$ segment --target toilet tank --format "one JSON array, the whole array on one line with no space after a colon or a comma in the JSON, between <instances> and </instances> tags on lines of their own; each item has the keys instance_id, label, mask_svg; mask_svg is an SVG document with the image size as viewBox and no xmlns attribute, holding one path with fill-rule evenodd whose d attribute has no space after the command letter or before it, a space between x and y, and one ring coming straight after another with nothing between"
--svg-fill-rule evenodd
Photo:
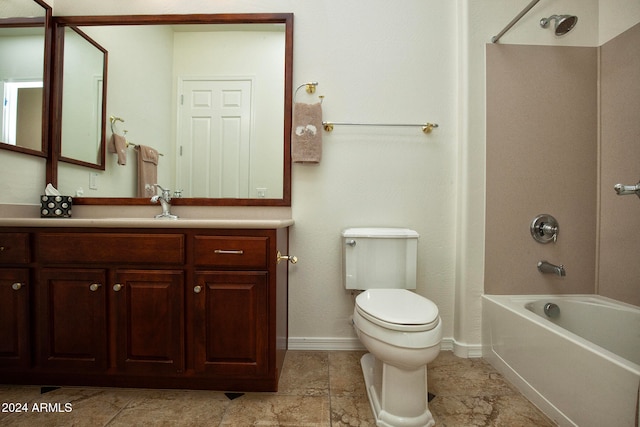
<instances>
[{"instance_id":1,"label":"toilet tank","mask_svg":"<svg viewBox=\"0 0 640 427\"><path fill-rule=\"evenodd\" d=\"M346 289L416 289L417 254L417 243L419 235L416 231L404 228L349 228L342 231L343 275L343 281Z\"/></svg>"}]
</instances>

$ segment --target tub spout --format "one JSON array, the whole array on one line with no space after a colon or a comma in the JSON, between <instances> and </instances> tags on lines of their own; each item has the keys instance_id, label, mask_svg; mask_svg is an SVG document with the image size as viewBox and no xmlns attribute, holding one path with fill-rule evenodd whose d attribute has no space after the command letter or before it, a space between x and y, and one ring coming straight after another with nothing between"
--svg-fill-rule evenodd
<instances>
[{"instance_id":1,"label":"tub spout","mask_svg":"<svg viewBox=\"0 0 640 427\"><path fill-rule=\"evenodd\" d=\"M566 276L566 272L563 265L555 265L546 261L539 261L537 265L538 270L542 273L549 274L555 274L559 276Z\"/></svg>"}]
</instances>

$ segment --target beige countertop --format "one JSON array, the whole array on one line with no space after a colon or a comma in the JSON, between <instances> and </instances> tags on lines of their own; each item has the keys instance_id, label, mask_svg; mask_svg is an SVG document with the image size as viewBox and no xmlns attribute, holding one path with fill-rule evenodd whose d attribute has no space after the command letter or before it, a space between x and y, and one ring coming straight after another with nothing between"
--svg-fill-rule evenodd
<instances>
[{"instance_id":1,"label":"beige countertop","mask_svg":"<svg viewBox=\"0 0 640 427\"><path fill-rule=\"evenodd\" d=\"M290 207L265 208L261 207L194 207L178 206L171 210L180 217L175 220L154 218L161 210L156 206L73 206L73 218L40 218L40 205L12 205L0 204L0 227L70 227L119 228L215 228L238 229L274 229L288 227L294 225Z\"/></svg>"},{"instance_id":2,"label":"beige countertop","mask_svg":"<svg viewBox=\"0 0 640 427\"><path fill-rule=\"evenodd\" d=\"M175 220L147 218L0 218L0 227L88 227L111 228L215 228L238 229L274 229L288 227L294 224L294 219L216 219L180 218Z\"/></svg>"}]
</instances>

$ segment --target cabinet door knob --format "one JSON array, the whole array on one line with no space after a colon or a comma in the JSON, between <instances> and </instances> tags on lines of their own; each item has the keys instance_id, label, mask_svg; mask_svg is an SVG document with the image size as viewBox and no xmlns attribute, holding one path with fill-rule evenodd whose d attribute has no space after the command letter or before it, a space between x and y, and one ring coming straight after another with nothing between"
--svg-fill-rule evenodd
<instances>
[{"instance_id":1,"label":"cabinet door knob","mask_svg":"<svg viewBox=\"0 0 640 427\"><path fill-rule=\"evenodd\" d=\"M22 288L23 284L18 282L12 284L12 289L17 291L18 290Z\"/></svg>"},{"instance_id":2,"label":"cabinet door knob","mask_svg":"<svg viewBox=\"0 0 640 427\"><path fill-rule=\"evenodd\" d=\"M118 283L117 283L113 286L113 290L117 292L121 290L123 286L122 284Z\"/></svg>"},{"instance_id":3,"label":"cabinet door knob","mask_svg":"<svg viewBox=\"0 0 640 427\"><path fill-rule=\"evenodd\" d=\"M276 258L276 260L278 264L283 260L287 260L293 264L296 264L298 261L297 257L292 255L282 255L280 251L277 251Z\"/></svg>"},{"instance_id":4,"label":"cabinet door knob","mask_svg":"<svg viewBox=\"0 0 640 427\"><path fill-rule=\"evenodd\" d=\"M89 289L94 292L98 290L102 285L98 283L94 283L90 285Z\"/></svg>"},{"instance_id":5,"label":"cabinet door knob","mask_svg":"<svg viewBox=\"0 0 640 427\"><path fill-rule=\"evenodd\" d=\"M198 285L196 285L193 290L195 294L196 293L200 293L202 291L202 287Z\"/></svg>"}]
</instances>

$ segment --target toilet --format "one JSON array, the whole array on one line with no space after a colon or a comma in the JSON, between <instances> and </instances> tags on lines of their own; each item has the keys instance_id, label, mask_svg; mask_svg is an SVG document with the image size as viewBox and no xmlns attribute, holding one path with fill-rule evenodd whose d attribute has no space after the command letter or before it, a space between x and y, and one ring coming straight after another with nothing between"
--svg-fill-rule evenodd
<instances>
[{"instance_id":1,"label":"toilet","mask_svg":"<svg viewBox=\"0 0 640 427\"><path fill-rule=\"evenodd\" d=\"M433 426L435 422L428 408L427 379L427 365L439 355L442 332L442 327L437 306L432 301L408 290L416 288L417 250L418 232L402 228L349 228L342 231L343 255L343 278L346 289L363 291L355 298L353 325L359 339L369 352L362 357L361 364L368 396L378 427L418 427Z\"/></svg>"}]
</instances>

